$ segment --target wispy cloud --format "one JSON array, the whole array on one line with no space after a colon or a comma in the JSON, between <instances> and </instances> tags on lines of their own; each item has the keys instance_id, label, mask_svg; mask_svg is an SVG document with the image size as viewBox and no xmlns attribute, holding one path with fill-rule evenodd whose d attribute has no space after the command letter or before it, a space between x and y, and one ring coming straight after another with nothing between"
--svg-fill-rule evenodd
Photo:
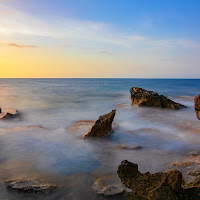
<instances>
[{"instance_id":1,"label":"wispy cloud","mask_svg":"<svg viewBox=\"0 0 200 200\"><path fill-rule=\"evenodd\" d=\"M112 55L112 53L108 51L101 51L99 52L100 54L109 55L109 56Z\"/></svg>"},{"instance_id":2,"label":"wispy cloud","mask_svg":"<svg viewBox=\"0 0 200 200\"><path fill-rule=\"evenodd\" d=\"M14 43L10 43L6 41L0 41L0 46L14 47L17 48L35 48L38 46L31 45L27 45Z\"/></svg>"},{"instance_id":3,"label":"wispy cloud","mask_svg":"<svg viewBox=\"0 0 200 200\"><path fill-rule=\"evenodd\" d=\"M6 44L11 47L24 48L34 48L37 46L27 45L21 45L13 43L8 43L10 44Z\"/></svg>"},{"instance_id":4,"label":"wispy cloud","mask_svg":"<svg viewBox=\"0 0 200 200\"><path fill-rule=\"evenodd\" d=\"M62 17L49 17L41 19L30 15L5 5L1 5L0 8L0 13L15 13L15 17L11 15L0 17L0 37L9 40L10 46L17 47L32 47L46 45L50 45L60 47L66 46L64 47L84 48L98 47L99 54L112 54L106 49L121 49L123 52L124 48L128 51L133 50L137 51L140 50L147 50L160 52L168 50L180 49L196 49L200 50L200 41L190 40L184 38L180 39L174 38L154 39L149 36L145 36L138 34L127 34L125 30L114 29L113 26L103 22L84 21L71 19ZM22 43L29 43L30 40L33 45L19 45ZM63 45L64 41L70 41L70 45ZM105 51L101 51L101 49L105 49Z\"/></svg>"}]
</instances>

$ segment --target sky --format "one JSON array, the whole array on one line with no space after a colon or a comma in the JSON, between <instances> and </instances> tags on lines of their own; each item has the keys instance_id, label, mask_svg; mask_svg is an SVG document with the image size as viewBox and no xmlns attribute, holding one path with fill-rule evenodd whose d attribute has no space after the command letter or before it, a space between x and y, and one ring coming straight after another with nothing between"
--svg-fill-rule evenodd
<instances>
[{"instance_id":1,"label":"sky","mask_svg":"<svg viewBox=\"0 0 200 200\"><path fill-rule=\"evenodd\" d=\"M0 0L0 78L200 78L200 0L83 0Z\"/></svg>"}]
</instances>

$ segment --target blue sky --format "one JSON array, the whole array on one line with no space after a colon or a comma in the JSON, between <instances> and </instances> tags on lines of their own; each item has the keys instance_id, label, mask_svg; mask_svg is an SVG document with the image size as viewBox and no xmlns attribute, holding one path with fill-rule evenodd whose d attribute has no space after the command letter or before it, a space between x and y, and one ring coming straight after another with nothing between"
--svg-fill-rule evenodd
<instances>
[{"instance_id":1,"label":"blue sky","mask_svg":"<svg viewBox=\"0 0 200 200\"><path fill-rule=\"evenodd\" d=\"M199 39L200 23L199 25L200 15L200 1L196 0L165 0L161 1L157 0L74 0L76 1L68 0L55 0L57 1L49 0L18 0L14 1L11 0L9 4L15 6L15 7L38 17L48 17L49 15L58 16L65 16L74 19L87 20L107 23L114 26L122 31L134 32L154 37L194 37L195 39Z\"/></svg>"},{"instance_id":2,"label":"blue sky","mask_svg":"<svg viewBox=\"0 0 200 200\"><path fill-rule=\"evenodd\" d=\"M199 56L200 50L200 1L196 0L108 0L9 0L0 0L0 45L6 45L10 47L37 47L39 53L44 52L47 47L51 54L54 53L64 57L70 55L70 63L72 63L72 57L81 58L90 71L95 62L102 61L102 71L97 74L79 74L73 73L73 76L104 77L126 77L130 76L135 77L178 77L199 78L200 74L199 65L200 60ZM107 66L111 66L111 70L116 69L117 73L113 75L112 71L106 72ZM62 69L66 67L67 59L62 64ZM124 69L128 72L123 74ZM70 74L63 74L67 76Z\"/></svg>"}]
</instances>

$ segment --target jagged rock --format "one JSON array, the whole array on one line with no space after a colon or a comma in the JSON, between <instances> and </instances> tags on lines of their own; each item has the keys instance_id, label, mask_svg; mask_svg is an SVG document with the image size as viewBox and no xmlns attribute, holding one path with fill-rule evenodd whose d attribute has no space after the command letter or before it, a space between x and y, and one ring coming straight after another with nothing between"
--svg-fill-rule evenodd
<instances>
[{"instance_id":1,"label":"jagged rock","mask_svg":"<svg viewBox=\"0 0 200 200\"><path fill-rule=\"evenodd\" d=\"M160 172L153 174L148 173L143 174L138 171L138 165L124 160L119 166L117 172L123 184L127 187L133 191L129 194L129 199L134 200L140 200L138 199L145 200L197 200L200 198L199 189L199 185L198 181L195 185L186 185L184 189L181 187L182 183L182 173L176 170L165 173Z\"/></svg>"},{"instance_id":2,"label":"jagged rock","mask_svg":"<svg viewBox=\"0 0 200 200\"><path fill-rule=\"evenodd\" d=\"M187 107L183 105L175 102L162 95L160 95L157 93L152 91L148 91L144 89L135 87L133 87L130 89L131 97L131 104L134 105L152 107L165 108L169 108L174 110L182 108L183 108Z\"/></svg>"},{"instance_id":3,"label":"jagged rock","mask_svg":"<svg viewBox=\"0 0 200 200\"><path fill-rule=\"evenodd\" d=\"M46 183L43 183L38 180L35 180L31 179L29 180L9 180L5 181L6 187L11 190L16 191L22 193L20 192L27 193L42 193L46 194L57 191L57 190L59 187L58 185Z\"/></svg>"},{"instance_id":4,"label":"jagged rock","mask_svg":"<svg viewBox=\"0 0 200 200\"><path fill-rule=\"evenodd\" d=\"M0 116L0 119L5 120L17 118L21 116L21 113L17 110L16 110L12 112L7 112L2 114L2 116Z\"/></svg>"},{"instance_id":5,"label":"jagged rock","mask_svg":"<svg viewBox=\"0 0 200 200\"><path fill-rule=\"evenodd\" d=\"M194 100L194 106L197 118L200 120L200 95L199 95L195 97Z\"/></svg>"},{"instance_id":6,"label":"jagged rock","mask_svg":"<svg viewBox=\"0 0 200 200\"><path fill-rule=\"evenodd\" d=\"M105 196L111 196L123 193L126 189L126 188L121 182L118 176L114 175L109 175L111 176L105 176L100 178L96 180L92 187L95 193Z\"/></svg>"},{"instance_id":7,"label":"jagged rock","mask_svg":"<svg viewBox=\"0 0 200 200\"><path fill-rule=\"evenodd\" d=\"M122 144L118 146L118 149L123 150L136 150L144 148L141 146L135 145L137 146L124 145Z\"/></svg>"},{"instance_id":8,"label":"jagged rock","mask_svg":"<svg viewBox=\"0 0 200 200\"><path fill-rule=\"evenodd\" d=\"M116 110L112 110L111 112L106 114L99 117L98 119L91 128L91 129L82 136L83 140L85 138L93 137L100 138L107 137L108 135L112 130L112 123L114 119L116 112Z\"/></svg>"}]
</instances>

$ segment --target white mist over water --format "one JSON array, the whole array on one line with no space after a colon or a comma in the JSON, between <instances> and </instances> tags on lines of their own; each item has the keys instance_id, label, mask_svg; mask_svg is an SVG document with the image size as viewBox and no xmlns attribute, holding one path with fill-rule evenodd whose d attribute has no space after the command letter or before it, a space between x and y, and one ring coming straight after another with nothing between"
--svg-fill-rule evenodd
<instances>
[{"instance_id":1,"label":"white mist over water","mask_svg":"<svg viewBox=\"0 0 200 200\"><path fill-rule=\"evenodd\" d=\"M73 187L79 187L89 181L87 189L91 187L93 177L99 176L112 173L116 173L118 166L122 160L126 159L139 165L139 170L143 172L149 171L153 173L159 171L164 171L168 166L172 162L180 160L186 153L192 150L200 150L200 134L195 133L195 130L200 130L200 123L196 118L193 106L193 97L200 92L200 80L162 80L140 79L0 79L0 106L3 108L12 108L20 110L23 114L22 120L18 121L0 121L0 177L1 181L11 178L18 177L43 177L43 178L61 182L72 177L78 181L76 186L71 185L69 190L76 191ZM129 90L132 86L139 87L157 92L166 95L176 101L188 106L188 108L177 111L148 108L139 108L130 105L130 97ZM81 135L88 129L89 125L81 126L70 131L75 122L81 120L97 120L98 116L109 112L116 107L117 103L122 105L117 106L117 111L113 126L115 131L108 139L102 140L80 140ZM138 145L143 147L143 149L130 151L117 149L120 144L131 145ZM2 192L2 199L8 194ZM184 96L189 98L179 98ZM92 195L89 191L88 195Z\"/></svg>"}]
</instances>

